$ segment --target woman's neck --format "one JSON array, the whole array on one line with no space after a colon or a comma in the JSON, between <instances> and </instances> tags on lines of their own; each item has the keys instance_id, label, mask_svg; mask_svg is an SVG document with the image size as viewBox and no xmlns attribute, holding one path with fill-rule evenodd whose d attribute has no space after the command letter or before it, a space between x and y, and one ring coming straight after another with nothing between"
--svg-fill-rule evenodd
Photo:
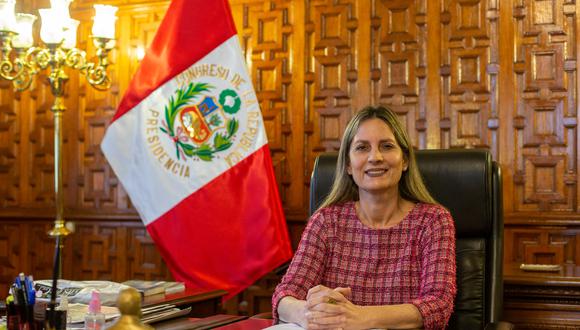
<instances>
[{"instance_id":1,"label":"woman's neck","mask_svg":"<svg viewBox=\"0 0 580 330\"><path fill-rule=\"evenodd\" d=\"M397 191L396 195L390 194L383 194L379 195L373 194L361 194L358 201L355 203L358 217L364 224L372 228L387 228L392 227L400 223L412 208L414 204L401 198Z\"/></svg>"}]
</instances>

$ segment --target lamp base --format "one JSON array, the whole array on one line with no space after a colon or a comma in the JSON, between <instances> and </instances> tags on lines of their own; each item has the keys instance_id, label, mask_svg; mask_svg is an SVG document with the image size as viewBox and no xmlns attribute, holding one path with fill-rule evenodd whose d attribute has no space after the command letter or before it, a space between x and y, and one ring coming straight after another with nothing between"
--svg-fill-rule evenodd
<instances>
[{"instance_id":1,"label":"lamp base","mask_svg":"<svg viewBox=\"0 0 580 330\"><path fill-rule=\"evenodd\" d=\"M70 230L66 228L64 220L56 220L53 228L48 232L49 236L54 237L61 236L59 237L64 237L68 236L71 232Z\"/></svg>"}]
</instances>

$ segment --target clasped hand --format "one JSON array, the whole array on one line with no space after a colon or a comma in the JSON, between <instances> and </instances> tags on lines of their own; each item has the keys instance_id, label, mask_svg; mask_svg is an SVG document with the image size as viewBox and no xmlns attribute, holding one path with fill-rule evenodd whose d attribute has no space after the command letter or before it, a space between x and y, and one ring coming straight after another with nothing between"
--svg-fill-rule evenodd
<instances>
[{"instance_id":1,"label":"clasped hand","mask_svg":"<svg viewBox=\"0 0 580 330\"><path fill-rule=\"evenodd\" d=\"M322 285L317 285L309 290L306 298L305 315L305 328L318 330L325 329L364 329L364 312L362 307L354 304L350 301L351 297L351 289L338 287L334 289L329 288Z\"/></svg>"}]
</instances>

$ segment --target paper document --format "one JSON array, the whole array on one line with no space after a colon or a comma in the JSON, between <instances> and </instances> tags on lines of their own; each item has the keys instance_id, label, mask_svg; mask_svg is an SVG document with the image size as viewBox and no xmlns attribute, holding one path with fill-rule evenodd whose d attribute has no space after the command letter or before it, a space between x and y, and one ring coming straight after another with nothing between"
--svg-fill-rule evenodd
<instances>
[{"instance_id":1,"label":"paper document","mask_svg":"<svg viewBox=\"0 0 580 330\"><path fill-rule=\"evenodd\" d=\"M88 311L88 305L82 304L69 304L67 312L67 318L70 318L70 323L84 323L84 319ZM119 316L120 314L118 308L115 307L101 306L101 312L105 315L105 319L109 320Z\"/></svg>"},{"instance_id":2,"label":"paper document","mask_svg":"<svg viewBox=\"0 0 580 330\"><path fill-rule=\"evenodd\" d=\"M297 324L293 323L283 323L275 325L274 325L264 329L284 330L290 330L305 329L303 328Z\"/></svg>"}]
</instances>

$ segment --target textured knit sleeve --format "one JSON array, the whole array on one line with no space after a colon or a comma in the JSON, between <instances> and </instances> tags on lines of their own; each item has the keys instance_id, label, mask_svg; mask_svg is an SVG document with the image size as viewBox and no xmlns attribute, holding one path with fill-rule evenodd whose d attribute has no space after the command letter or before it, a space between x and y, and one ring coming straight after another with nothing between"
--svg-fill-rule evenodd
<instances>
[{"instance_id":1,"label":"textured knit sleeve","mask_svg":"<svg viewBox=\"0 0 580 330\"><path fill-rule=\"evenodd\" d=\"M419 297L411 302L419 309L423 317L424 329L444 329L453 310L453 305L456 289L455 232L453 219L447 210L440 208L435 208L431 219L427 221L426 227L421 236L420 246L421 252L421 285Z\"/></svg>"},{"instance_id":2,"label":"textured knit sleeve","mask_svg":"<svg viewBox=\"0 0 580 330\"><path fill-rule=\"evenodd\" d=\"M274 322L278 322L278 305L281 299L286 296L292 296L300 300L305 300L308 290L314 286L320 283L325 268L326 242L325 244L324 216L320 211L313 215L304 231L297 250L286 273L276 288L272 297L272 307Z\"/></svg>"}]
</instances>

